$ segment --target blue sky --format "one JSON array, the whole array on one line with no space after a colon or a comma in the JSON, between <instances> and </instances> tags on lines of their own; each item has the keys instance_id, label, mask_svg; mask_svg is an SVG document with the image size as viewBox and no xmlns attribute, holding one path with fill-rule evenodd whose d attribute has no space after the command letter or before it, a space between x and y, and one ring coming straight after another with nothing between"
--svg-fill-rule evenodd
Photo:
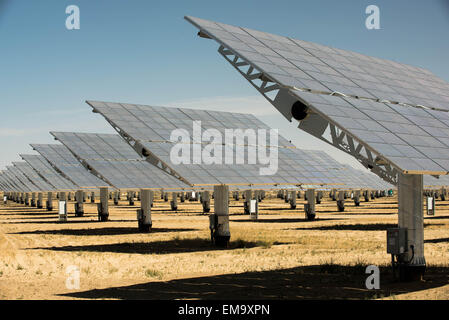
<instances>
[{"instance_id":1,"label":"blue sky","mask_svg":"<svg viewBox=\"0 0 449 320\"><path fill-rule=\"evenodd\" d=\"M88 99L158 105L192 107L253 113L273 128L279 128L281 134L301 148L323 149L340 161L358 167L355 160L295 128L294 123L290 124L243 79L217 52L217 43L196 37L196 29L183 19L185 14L306 40L426 68L449 82L449 64L447 60L449 49L449 0L411 1L398 0L380 1L347 0L341 1L208 1L196 0L172 1L102 0L70 1L56 0L28 1L24 0L0 1L0 169L14 161L20 160L19 153L33 153L28 143L53 143L49 131L115 132L99 115L95 115L84 101ZM81 12L81 29L68 31L65 27L65 7L72 4L78 5ZM381 30L369 30L365 29L365 7L371 4L379 6Z\"/></svg>"}]
</instances>

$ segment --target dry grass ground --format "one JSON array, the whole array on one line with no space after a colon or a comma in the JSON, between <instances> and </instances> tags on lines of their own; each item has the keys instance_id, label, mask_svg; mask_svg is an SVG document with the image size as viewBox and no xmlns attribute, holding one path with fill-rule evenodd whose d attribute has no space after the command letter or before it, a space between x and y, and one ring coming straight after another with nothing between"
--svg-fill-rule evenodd
<instances>
[{"instance_id":1,"label":"dry grass ground","mask_svg":"<svg viewBox=\"0 0 449 320\"><path fill-rule=\"evenodd\" d=\"M97 222L96 208L92 203L85 204L85 217L74 218L73 203L69 204L69 222L61 224L57 222L56 211L50 212L9 202L7 206L0 205L0 299L214 299L317 299L449 299L449 201L437 201L437 212L435 217L425 217L425 249L428 268L424 281L409 283L394 283L389 267L390 258L386 251L386 229L397 224L397 198L380 198L357 207L349 199L344 213L338 212L335 203L326 198L323 204L317 206L317 221L309 222L304 220L303 201L298 201L298 208L292 211L284 201L273 197L264 200L260 205L260 220L252 223L246 215L239 214L243 211L241 202L231 201L231 243L228 249L218 249L211 246L207 215L202 214L201 205L197 202L179 203L178 213L170 211L169 203L158 199L153 209L153 231L148 234L137 233L136 208L128 206L126 201L121 201L118 207L110 206L110 222ZM381 290L369 290L365 288L365 267L372 264L381 266ZM66 289L66 268L72 265L81 269L80 290Z\"/></svg>"}]
</instances>

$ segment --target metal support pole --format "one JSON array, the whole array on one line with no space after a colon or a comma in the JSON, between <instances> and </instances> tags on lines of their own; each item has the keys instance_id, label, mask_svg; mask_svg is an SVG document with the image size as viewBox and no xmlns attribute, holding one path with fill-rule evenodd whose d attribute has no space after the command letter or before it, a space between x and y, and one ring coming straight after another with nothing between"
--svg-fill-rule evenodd
<instances>
[{"instance_id":1,"label":"metal support pole","mask_svg":"<svg viewBox=\"0 0 449 320\"><path fill-rule=\"evenodd\" d=\"M208 191L204 191L203 194L202 199L203 213L209 213L210 211L210 192Z\"/></svg>"},{"instance_id":2,"label":"metal support pole","mask_svg":"<svg viewBox=\"0 0 449 320\"><path fill-rule=\"evenodd\" d=\"M177 204L177 194L176 192L172 192L172 200L170 201L171 209L172 211L176 211L178 209Z\"/></svg>"},{"instance_id":3,"label":"metal support pole","mask_svg":"<svg viewBox=\"0 0 449 320\"><path fill-rule=\"evenodd\" d=\"M446 194L446 190L443 186L440 191L440 197L441 201L445 201L446 200L447 192Z\"/></svg>"},{"instance_id":4,"label":"metal support pole","mask_svg":"<svg viewBox=\"0 0 449 320\"><path fill-rule=\"evenodd\" d=\"M129 204L130 206L134 206L134 191L129 191L128 194L128 198Z\"/></svg>"},{"instance_id":5,"label":"metal support pole","mask_svg":"<svg viewBox=\"0 0 449 320\"><path fill-rule=\"evenodd\" d=\"M120 191L116 191L114 194L114 205L117 205L115 206L119 205L119 197Z\"/></svg>"},{"instance_id":6,"label":"metal support pole","mask_svg":"<svg viewBox=\"0 0 449 320\"><path fill-rule=\"evenodd\" d=\"M75 213L75 216L78 217L82 217L84 214L84 206L83 202L84 198L84 193L82 190L78 190L76 193Z\"/></svg>"},{"instance_id":7,"label":"metal support pole","mask_svg":"<svg viewBox=\"0 0 449 320\"><path fill-rule=\"evenodd\" d=\"M249 214L250 212L250 202L252 198L252 190L250 189L244 191L244 199L245 197L244 206L244 212L245 214Z\"/></svg>"},{"instance_id":8,"label":"metal support pole","mask_svg":"<svg viewBox=\"0 0 449 320\"><path fill-rule=\"evenodd\" d=\"M290 200L289 198L290 204L290 208L292 209L296 209L296 208L297 193L296 195L297 191L296 190L292 190L291 193Z\"/></svg>"},{"instance_id":9,"label":"metal support pole","mask_svg":"<svg viewBox=\"0 0 449 320\"><path fill-rule=\"evenodd\" d=\"M36 194L34 191L31 195L31 201L30 203L31 207L36 207Z\"/></svg>"},{"instance_id":10,"label":"metal support pole","mask_svg":"<svg viewBox=\"0 0 449 320\"><path fill-rule=\"evenodd\" d=\"M315 196L315 189L307 189L305 193L307 194L307 202L304 206L305 215L306 219L310 221L315 219L316 214L315 211L315 205L316 201Z\"/></svg>"},{"instance_id":11,"label":"metal support pole","mask_svg":"<svg viewBox=\"0 0 449 320\"><path fill-rule=\"evenodd\" d=\"M337 203L338 211L343 212L345 208L345 191L339 191L338 194L338 198Z\"/></svg>"},{"instance_id":12,"label":"metal support pole","mask_svg":"<svg viewBox=\"0 0 449 320\"><path fill-rule=\"evenodd\" d=\"M370 198L369 190L364 190L363 193L365 202L369 202Z\"/></svg>"},{"instance_id":13,"label":"metal support pole","mask_svg":"<svg viewBox=\"0 0 449 320\"><path fill-rule=\"evenodd\" d=\"M332 199L333 201L337 201L337 190L336 189L332 189Z\"/></svg>"},{"instance_id":14,"label":"metal support pole","mask_svg":"<svg viewBox=\"0 0 449 320\"><path fill-rule=\"evenodd\" d=\"M151 203L152 205L154 195L152 190L148 189L141 189L140 193L141 195L141 208L137 210L138 229L142 232L148 232L150 231L152 226L151 211Z\"/></svg>"},{"instance_id":15,"label":"metal support pole","mask_svg":"<svg viewBox=\"0 0 449 320\"><path fill-rule=\"evenodd\" d=\"M210 221L211 239L213 243L217 246L226 247L228 244L230 239L229 218L229 186L225 185L215 185L214 188L214 214L209 216Z\"/></svg>"},{"instance_id":16,"label":"metal support pole","mask_svg":"<svg viewBox=\"0 0 449 320\"><path fill-rule=\"evenodd\" d=\"M109 215L108 204L108 187L100 187L100 203L97 204L98 216L99 221L100 221L104 222L108 220Z\"/></svg>"},{"instance_id":17,"label":"metal support pole","mask_svg":"<svg viewBox=\"0 0 449 320\"><path fill-rule=\"evenodd\" d=\"M424 274L426 266L426 261L424 255L424 236L423 213L423 175L409 175L399 173L398 180L398 222L399 228L407 228L407 245L406 252L398 256L400 278L403 280L413 280L418 279Z\"/></svg>"},{"instance_id":18,"label":"metal support pole","mask_svg":"<svg viewBox=\"0 0 449 320\"><path fill-rule=\"evenodd\" d=\"M353 198L355 206L360 206L360 190L356 190L355 189Z\"/></svg>"},{"instance_id":19,"label":"metal support pole","mask_svg":"<svg viewBox=\"0 0 449 320\"><path fill-rule=\"evenodd\" d=\"M321 202L323 195L323 191L319 190L321 191L317 191L316 194L316 204L321 204Z\"/></svg>"},{"instance_id":20,"label":"metal support pole","mask_svg":"<svg viewBox=\"0 0 449 320\"><path fill-rule=\"evenodd\" d=\"M53 196L52 192L48 192L47 197L46 207L47 211L52 211L53 209Z\"/></svg>"}]
</instances>

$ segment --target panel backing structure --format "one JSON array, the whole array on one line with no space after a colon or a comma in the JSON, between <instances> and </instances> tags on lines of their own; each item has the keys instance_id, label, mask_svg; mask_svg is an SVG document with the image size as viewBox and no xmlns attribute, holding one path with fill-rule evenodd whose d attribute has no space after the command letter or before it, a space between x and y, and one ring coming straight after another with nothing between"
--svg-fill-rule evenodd
<instances>
[{"instance_id":1,"label":"panel backing structure","mask_svg":"<svg viewBox=\"0 0 449 320\"><path fill-rule=\"evenodd\" d=\"M59 174L48 162L45 158L40 155L29 155L21 154L22 159L24 160L48 183L54 186L56 190L76 190L80 188Z\"/></svg>"},{"instance_id":2,"label":"panel backing structure","mask_svg":"<svg viewBox=\"0 0 449 320\"><path fill-rule=\"evenodd\" d=\"M52 135L71 151L74 156L91 172L114 187L118 189L162 188L179 190L186 189L191 189L188 185L165 172L159 168L146 161L141 157L117 134L102 134L59 132L51 132Z\"/></svg>"},{"instance_id":3,"label":"panel backing structure","mask_svg":"<svg viewBox=\"0 0 449 320\"><path fill-rule=\"evenodd\" d=\"M338 185L342 183L333 171L328 170L328 165L313 153L304 150L298 149L279 134L277 144L270 144L270 128L254 116L250 114L191 109L93 101L87 101L94 111L101 114L128 143L140 154L153 164L163 169L192 186L204 186L222 184L234 186L243 185ZM261 151L267 156L277 152L277 169L274 173L262 174L260 170L269 166L256 159L250 165L248 156L251 152L254 156ZM191 152L187 161L180 163L174 161L171 152L180 143L185 143ZM251 143L247 136L239 140L235 139L227 140L228 130L235 132L239 129L243 131L250 129L258 136ZM201 158L206 153L217 157L213 163L207 163L202 160L195 162L194 154L196 147ZM187 136L187 140L178 140L171 135L176 130L184 130ZM212 138L204 139L202 134L211 130L218 134ZM211 145L222 147L220 153L215 154ZM266 134L259 139L258 131L263 129ZM218 136L222 140L215 141Z\"/></svg>"},{"instance_id":4,"label":"panel backing structure","mask_svg":"<svg viewBox=\"0 0 449 320\"><path fill-rule=\"evenodd\" d=\"M398 184L398 173L444 175L449 174L449 84L424 69L291 38L190 17L185 18L198 28L200 36L214 39L220 44L219 53L290 121L294 118L300 122L299 128L354 156L358 161L390 183Z\"/></svg>"},{"instance_id":5,"label":"panel backing structure","mask_svg":"<svg viewBox=\"0 0 449 320\"><path fill-rule=\"evenodd\" d=\"M13 165L26 177L38 187L38 191L54 191L55 187L50 184L43 179L28 163L24 162L13 162Z\"/></svg>"},{"instance_id":6,"label":"panel backing structure","mask_svg":"<svg viewBox=\"0 0 449 320\"><path fill-rule=\"evenodd\" d=\"M56 170L62 175L81 188L88 188L111 187L108 183L102 180L89 172L71 152L64 145L58 144L31 144L31 147L46 159L53 167Z\"/></svg>"}]
</instances>

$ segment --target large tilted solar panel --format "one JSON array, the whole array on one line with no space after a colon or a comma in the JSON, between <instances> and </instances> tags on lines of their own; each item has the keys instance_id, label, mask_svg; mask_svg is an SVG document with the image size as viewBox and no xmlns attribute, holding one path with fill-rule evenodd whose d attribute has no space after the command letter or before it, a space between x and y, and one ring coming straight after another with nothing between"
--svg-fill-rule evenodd
<instances>
[{"instance_id":1,"label":"large tilted solar panel","mask_svg":"<svg viewBox=\"0 0 449 320\"><path fill-rule=\"evenodd\" d=\"M3 172L3 170L0 174L0 180L1 186L3 191L15 191L16 187L10 184L10 183L6 178Z\"/></svg>"},{"instance_id":2,"label":"large tilted solar panel","mask_svg":"<svg viewBox=\"0 0 449 320\"><path fill-rule=\"evenodd\" d=\"M56 144L31 144L34 150L41 154L53 167L78 186L82 188L103 187L108 187L109 185L104 181L95 176L89 172L87 170L65 146Z\"/></svg>"},{"instance_id":3,"label":"large tilted solar panel","mask_svg":"<svg viewBox=\"0 0 449 320\"><path fill-rule=\"evenodd\" d=\"M426 187L431 187L429 188L436 187L448 187L449 185L449 176L440 176L437 178L433 177L435 176L431 176L426 175L424 178L423 185Z\"/></svg>"},{"instance_id":4,"label":"large tilted solar panel","mask_svg":"<svg viewBox=\"0 0 449 320\"><path fill-rule=\"evenodd\" d=\"M45 180L50 184L54 186L58 190L75 190L79 188L70 181L61 176L47 161L45 158L40 155L23 155L19 155Z\"/></svg>"},{"instance_id":5,"label":"large tilted solar panel","mask_svg":"<svg viewBox=\"0 0 449 320\"><path fill-rule=\"evenodd\" d=\"M347 188L354 189L360 188L377 189L389 189L393 187L392 185L384 181L375 174L355 169L348 165L343 165L334 159L325 152L314 150L310 150L307 152L317 157L317 161L320 161L321 165L327 167L327 170L331 171L336 180L339 181L341 185L337 185L334 187L341 189Z\"/></svg>"},{"instance_id":6,"label":"large tilted solar panel","mask_svg":"<svg viewBox=\"0 0 449 320\"><path fill-rule=\"evenodd\" d=\"M119 133L125 137L130 137L173 171L192 185L229 184L326 184L339 183L325 167L319 165L307 152L296 148L283 137L278 135L278 171L273 175L261 175L259 169L268 165L256 164L236 164L236 157L247 157L248 148L244 149L245 154L236 154L236 144L232 145L233 155L232 164L226 164L226 145L223 149L221 164L193 164L172 164L170 153L174 142L170 140L171 132L176 129L185 129L192 136L193 121L201 121L202 130L215 129L224 137L226 136L225 129L252 129L256 132L260 129L270 130L270 128L254 116L249 114L222 112L192 109L161 107L93 101L86 101L95 111L103 115ZM270 140L268 132L265 144L269 146ZM193 136L192 140L194 144L198 142Z\"/></svg>"},{"instance_id":7,"label":"large tilted solar panel","mask_svg":"<svg viewBox=\"0 0 449 320\"><path fill-rule=\"evenodd\" d=\"M264 74L265 78L288 90L312 110L347 131L360 142L389 161L397 169L406 173L445 174L449 171L449 84L427 70L390 61L294 39L243 28L236 27L190 17L185 17L203 33L222 44L221 53L226 56L225 49L240 57L244 62ZM345 97L329 95L341 92ZM290 120L292 115L283 114ZM239 69L243 76L247 76L251 73L245 74Z\"/></svg>"},{"instance_id":8,"label":"large tilted solar panel","mask_svg":"<svg viewBox=\"0 0 449 320\"><path fill-rule=\"evenodd\" d=\"M13 176L12 176L10 172L7 169L3 171L3 173L4 179L7 181L14 191L23 192L25 191L26 187L22 184Z\"/></svg>"},{"instance_id":9,"label":"large tilted solar panel","mask_svg":"<svg viewBox=\"0 0 449 320\"><path fill-rule=\"evenodd\" d=\"M384 190L396 188L396 187L384 181L376 175L372 173L356 169L348 165L343 165L344 169L342 171L343 177L342 175L343 182L347 185L352 189L359 189L357 188L368 189Z\"/></svg>"},{"instance_id":10,"label":"large tilted solar panel","mask_svg":"<svg viewBox=\"0 0 449 320\"><path fill-rule=\"evenodd\" d=\"M121 189L146 188L164 188L177 189L190 188L186 184L146 161L141 157L117 134L101 134L79 133L57 132L50 132L53 136L67 147L76 157L102 177L106 181L116 188Z\"/></svg>"},{"instance_id":11,"label":"large tilted solar panel","mask_svg":"<svg viewBox=\"0 0 449 320\"><path fill-rule=\"evenodd\" d=\"M20 184L22 189L26 192L36 191L36 186L32 183L19 171L15 168L12 166L6 166L6 167L11 175L15 181Z\"/></svg>"},{"instance_id":12,"label":"large tilted solar panel","mask_svg":"<svg viewBox=\"0 0 449 320\"><path fill-rule=\"evenodd\" d=\"M445 112L437 112L443 115L439 120L434 112L421 109L352 98L322 95L294 90L294 94L302 101L326 117L331 118L333 122L342 127L352 135L370 146L374 151L387 159L397 167L405 171L425 171L445 173L449 170L449 124L449 115Z\"/></svg>"},{"instance_id":13,"label":"large tilted solar panel","mask_svg":"<svg viewBox=\"0 0 449 320\"><path fill-rule=\"evenodd\" d=\"M12 191L18 191L17 187L11 184L8 179L7 180L5 176L3 173L0 175L0 179L2 182L2 190L7 192Z\"/></svg>"},{"instance_id":14,"label":"large tilted solar panel","mask_svg":"<svg viewBox=\"0 0 449 320\"><path fill-rule=\"evenodd\" d=\"M254 65L261 71L272 76L274 80L284 86L328 92L340 92L356 96L386 100L449 110L449 84L425 69L344 50L334 48L314 43L259 31L246 28L242 28L192 17L185 18L206 34L232 50L239 53L242 58Z\"/></svg>"},{"instance_id":15,"label":"large tilted solar panel","mask_svg":"<svg viewBox=\"0 0 449 320\"><path fill-rule=\"evenodd\" d=\"M14 178L8 170L9 169L7 169L3 171L3 173L4 179L8 182L10 186L12 186L15 191L23 191L23 186L18 180Z\"/></svg>"},{"instance_id":16,"label":"large tilted solar panel","mask_svg":"<svg viewBox=\"0 0 449 320\"><path fill-rule=\"evenodd\" d=\"M13 162L13 164L18 170L22 172L22 174L34 183L39 189L39 191L50 191L55 190L55 187L45 181L28 163L24 162Z\"/></svg>"},{"instance_id":17,"label":"large tilted solar panel","mask_svg":"<svg viewBox=\"0 0 449 320\"><path fill-rule=\"evenodd\" d=\"M6 167L11 173L15 178L18 181L24 186L26 191L29 192L38 191L38 187L30 181L16 168L12 166L6 166Z\"/></svg>"}]
</instances>

